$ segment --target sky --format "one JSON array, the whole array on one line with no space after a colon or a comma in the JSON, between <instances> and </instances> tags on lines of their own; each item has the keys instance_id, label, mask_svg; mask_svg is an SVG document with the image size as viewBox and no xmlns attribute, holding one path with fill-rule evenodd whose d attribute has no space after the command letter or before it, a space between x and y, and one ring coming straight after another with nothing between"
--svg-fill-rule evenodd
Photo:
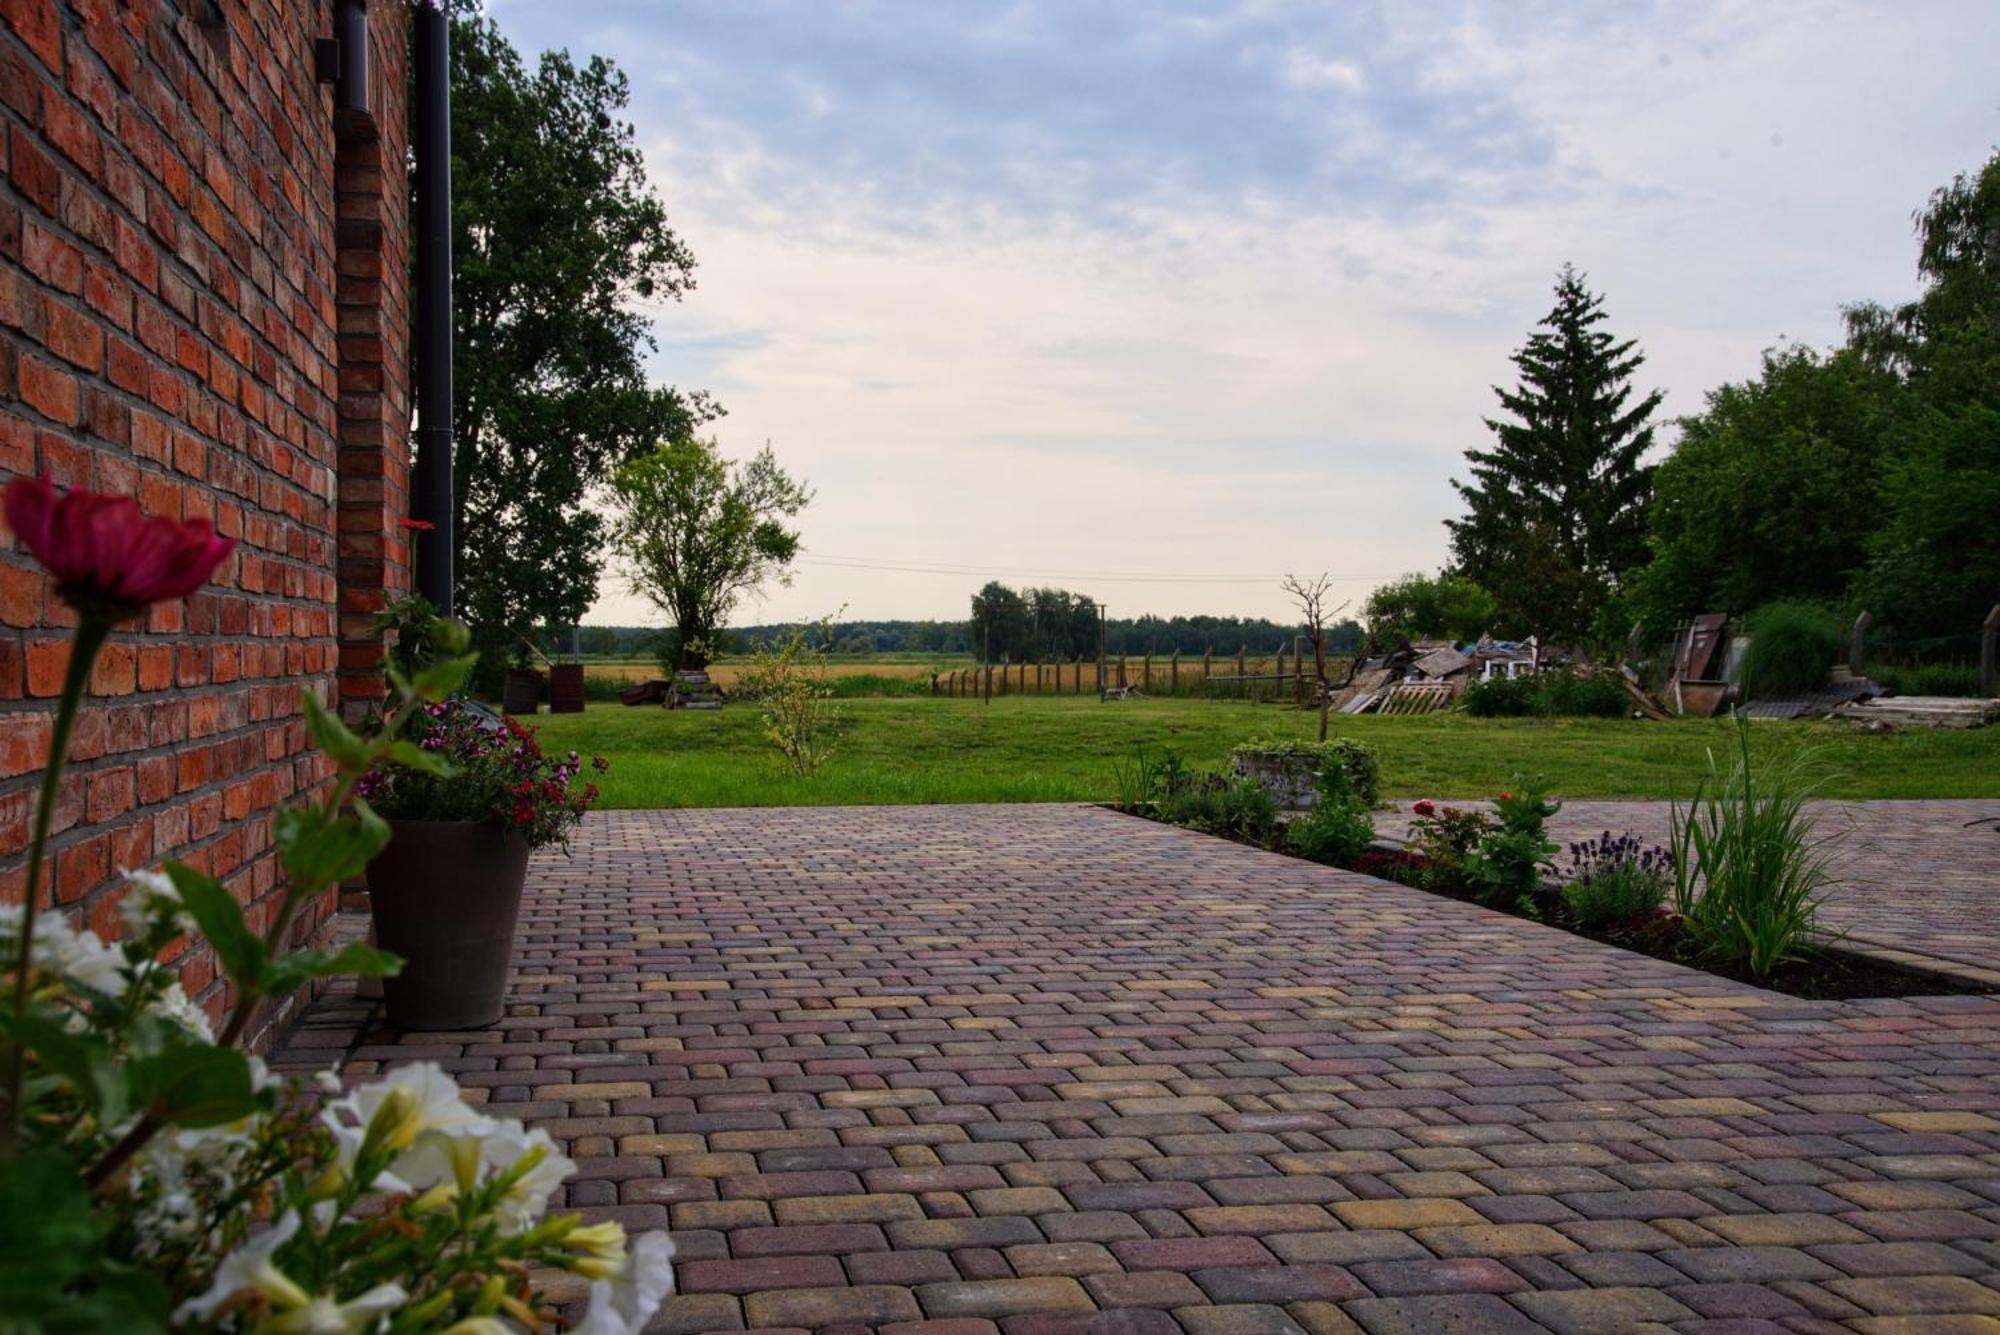
<instances>
[{"instance_id":1,"label":"sky","mask_svg":"<svg viewBox=\"0 0 2000 1335\"><path fill-rule=\"evenodd\" d=\"M1881 3L1321 3L1317 0L887 0L489 1L488 11L521 50L608 54L631 78L630 118L673 225L698 257L695 290L653 309L660 383L709 390L728 411L714 431L731 457L770 447L815 489L793 583L736 612L735 624L815 618L959 618L984 580L1058 585L1099 598L1112 613L1286 615L1281 574L1329 572L1357 607L1376 583L1443 564L1464 449L1484 444L1495 384L1512 384L1510 354L1549 308L1555 271L1573 261L1605 297L1610 329L1647 353L1639 387L1665 390L1665 416L1699 411L1707 389L1755 375L1763 348L1838 341L1842 304L1915 293L1913 215L1931 190L1987 159L2000 139L2000 7L1987 0ZM660 625L663 617L608 574L589 622Z\"/></svg>"}]
</instances>

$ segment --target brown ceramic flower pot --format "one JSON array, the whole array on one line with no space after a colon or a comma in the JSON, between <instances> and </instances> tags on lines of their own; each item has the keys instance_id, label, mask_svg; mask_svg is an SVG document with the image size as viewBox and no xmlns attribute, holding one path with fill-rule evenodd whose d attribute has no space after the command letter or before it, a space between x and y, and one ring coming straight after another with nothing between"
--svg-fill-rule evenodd
<instances>
[{"instance_id":1,"label":"brown ceramic flower pot","mask_svg":"<svg viewBox=\"0 0 2000 1335\"><path fill-rule=\"evenodd\" d=\"M482 1027L496 1022L502 1014L518 912L530 851L523 836L496 823L391 820L392 838L367 872L377 945L405 961L401 973L382 982L389 1022L403 1029L452 1030Z\"/></svg>"}]
</instances>

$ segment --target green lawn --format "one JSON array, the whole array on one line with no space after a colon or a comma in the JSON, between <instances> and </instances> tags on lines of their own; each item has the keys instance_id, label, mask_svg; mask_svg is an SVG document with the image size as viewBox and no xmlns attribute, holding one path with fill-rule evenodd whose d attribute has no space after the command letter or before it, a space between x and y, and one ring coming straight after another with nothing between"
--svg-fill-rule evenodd
<instances>
[{"instance_id":1,"label":"green lawn","mask_svg":"<svg viewBox=\"0 0 2000 1335\"><path fill-rule=\"evenodd\" d=\"M1232 745L1259 735L1311 736L1313 718L1268 706L1161 699L1102 704L1093 699L1014 697L990 704L927 698L841 701L842 735L832 760L811 780L788 775L765 740L755 706L733 704L719 712L681 712L593 703L584 715L546 716L538 720L544 745L610 757L601 806L633 807L1103 800L1113 797L1112 763L1140 743L1172 747L1196 765L1221 762ZM1504 789L1518 772L1545 775L1557 796L1664 797L1685 794L1709 749L1727 745L1729 724L1689 720L1661 723L1618 720L1488 720L1442 714L1428 717L1336 719L1337 730L1380 749L1386 793L1397 796L1469 797ZM2000 729L1856 734L1843 725L1759 723L1756 744L1775 750L1809 743L1825 763L1828 796L1885 798L2000 797Z\"/></svg>"}]
</instances>

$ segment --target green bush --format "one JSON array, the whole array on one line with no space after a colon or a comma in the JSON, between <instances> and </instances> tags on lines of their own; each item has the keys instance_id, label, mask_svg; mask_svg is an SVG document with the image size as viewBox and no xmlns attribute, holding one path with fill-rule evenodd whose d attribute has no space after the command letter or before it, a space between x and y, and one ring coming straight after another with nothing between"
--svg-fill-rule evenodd
<instances>
[{"instance_id":1,"label":"green bush","mask_svg":"<svg viewBox=\"0 0 2000 1335\"><path fill-rule=\"evenodd\" d=\"M1833 614L1818 605L1796 601L1776 601L1759 608L1749 619L1750 642L1742 663L1742 685L1746 698L1814 691L1821 687L1841 652L1842 628Z\"/></svg>"},{"instance_id":2,"label":"green bush","mask_svg":"<svg viewBox=\"0 0 2000 1335\"><path fill-rule=\"evenodd\" d=\"M1353 866L1369 849L1376 835L1369 805L1352 792L1352 781L1343 767L1331 765L1321 770L1317 798L1311 810L1293 819L1286 830L1288 846L1297 856L1333 866Z\"/></svg>"},{"instance_id":3,"label":"green bush","mask_svg":"<svg viewBox=\"0 0 2000 1335\"><path fill-rule=\"evenodd\" d=\"M1608 673L1575 673L1566 668L1513 679L1500 678L1469 683L1462 702L1467 713L1481 717L1622 717L1630 708L1625 690L1616 677Z\"/></svg>"},{"instance_id":4,"label":"green bush","mask_svg":"<svg viewBox=\"0 0 2000 1335\"><path fill-rule=\"evenodd\" d=\"M1410 827L1409 848L1420 859L1415 872L1416 883L1425 889L1440 893L1461 894L1470 891L1469 863L1480 843L1495 828L1492 818L1482 811L1448 806L1440 808L1427 799L1413 804L1415 816Z\"/></svg>"},{"instance_id":5,"label":"green bush","mask_svg":"<svg viewBox=\"0 0 2000 1335\"><path fill-rule=\"evenodd\" d=\"M1918 696L1974 697L1980 696L1979 670L1976 665L1940 664L1905 666L1885 665L1870 665L1866 674L1894 694Z\"/></svg>"},{"instance_id":6,"label":"green bush","mask_svg":"<svg viewBox=\"0 0 2000 1335\"><path fill-rule=\"evenodd\" d=\"M1748 719L1737 718L1738 752L1725 772L1712 757L1687 806L1674 802L1670 814L1676 908L1697 948L1708 958L1743 966L1759 978L1807 953L1816 930L1818 906L1835 878L1829 838L1816 834L1805 804L1815 788L1808 755L1802 752L1753 777Z\"/></svg>"},{"instance_id":7,"label":"green bush","mask_svg":"<svg viewBox=\"0 0 2000 1335\"><path fill-rule=\"evenodd\" d=\"M1495 800L1498 827L1483 836L1466 865L1478 900L1492 907L1517 907L1531 912L1538 902L1541 874L1558 848L1546 835L1546 820L1560 809L1560 804L1549 800L1542 782L1517 776L1515 790L1501 793Z\"/></svg>"}]
</instances>

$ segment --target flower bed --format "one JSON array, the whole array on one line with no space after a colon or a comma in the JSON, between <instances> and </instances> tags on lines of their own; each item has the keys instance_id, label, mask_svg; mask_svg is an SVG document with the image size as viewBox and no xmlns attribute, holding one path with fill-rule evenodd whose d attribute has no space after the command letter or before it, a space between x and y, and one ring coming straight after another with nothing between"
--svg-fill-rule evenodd
<instances>
[{"instance_id":1,"label":"flower bed","mask_svg":"<svg viewBox=\"0 0 2000 1335\"><path fill-rule=\"evenodd\" d=\"M1978 984L1841 950L1818 929L1817 908L1833 877L1827 839L1813 832L1803 806L1814 785L1799 759L1751 777L1747 724L1739 724L1739 751L1727 768L1712 760L1688 804L1674 807L1673 848L1643 847L1635 837L1611 833L1570 845L1560 874L1545 822L1561 808L1535 781L1522 778L1494 799L1492 812L1417 801L1407 846L1375 841L1371 805L1357 792L1356 768L1374 780L1373 754L1312 756L1315 799L1308 810L1287 817L1256 777L1191 770L1170 752L1142 752L1118 769L1118 809L1466 901L1727 978L1806 998L1839 999L1985 992Z\"/></svg>"}]
</instances>

